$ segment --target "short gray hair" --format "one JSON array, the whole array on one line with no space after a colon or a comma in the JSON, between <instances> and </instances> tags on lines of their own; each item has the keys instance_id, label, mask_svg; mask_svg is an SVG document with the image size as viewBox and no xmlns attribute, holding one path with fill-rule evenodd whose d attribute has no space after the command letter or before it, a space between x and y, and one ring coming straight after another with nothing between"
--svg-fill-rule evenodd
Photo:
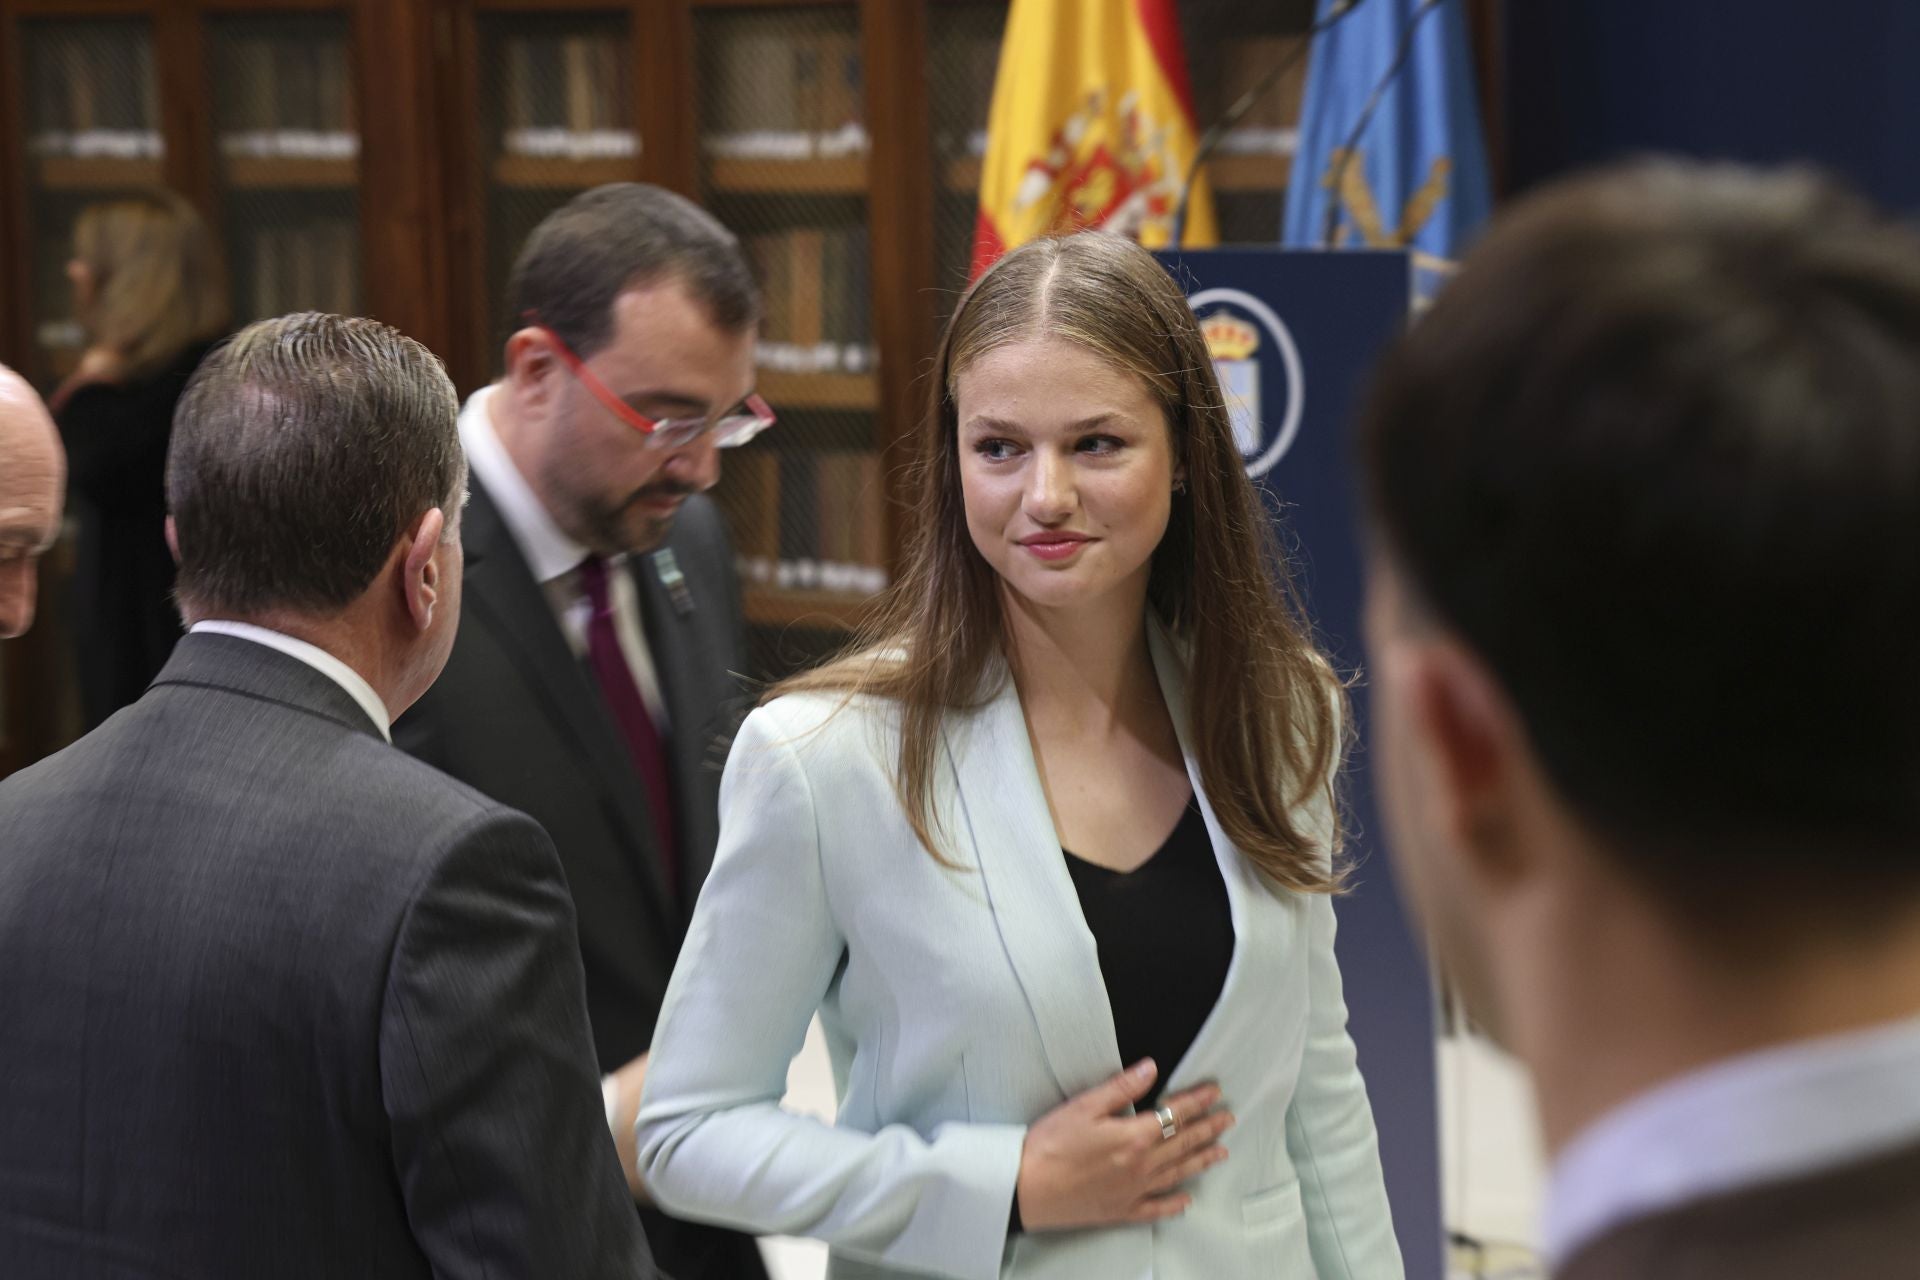
<instances>
[{"instance_id":1,"label":"short gray hair","mask_svg":"<svg viewBox=\"0 0 1920 1280\"><path fill-rule=\"evenodd\" d=\"M454 388L439 360L426 347L378 321L309 312L256 322L207 355L177 403L167 471L167 495L180 549L177 595L188 614L246 616L281 610L323 615L336 612L367 591L404 530L431 508L456 509L465 481Z\"/></svg>"}]
</instances>

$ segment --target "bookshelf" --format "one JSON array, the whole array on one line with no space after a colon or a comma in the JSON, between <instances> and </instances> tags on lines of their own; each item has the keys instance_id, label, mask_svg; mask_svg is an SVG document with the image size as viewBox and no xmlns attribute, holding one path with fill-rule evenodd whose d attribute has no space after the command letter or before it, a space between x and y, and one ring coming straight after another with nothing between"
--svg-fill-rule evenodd
<instances>
[{"instance_id":1,"label":"bookshelf","mask_svg":"<svg viewBox=\"0 0 1920 1280\"><path fill-rule=\"evenodd\" d=\"M90 201L159 183L192 198L227 245L238 319L297 304L351 307L395 324L442 354L463 394L497 374L506 273L522 240L543 215L582 189L623 179L655 182L698 198L741 235L769 297L758 387L781 416L774 431L727 457L717 494L740 548L758 677L774 676L834 645L895 566L901 439L923 410L922 374L942 320L966 284L988 114L1008 5L1005 0L0 0L0 357L49 387L80 355L63 272L74 218ZM1310 21L1311 0L1180 0L1200 118L1210 119L1281 57ZM1272 243L1284 203L1300 89L1296 77L1247 119L1210 166L1225 239ZM14 691L0 733L35 696L13 646L5 679ZM1497 0L1473 0L1477 23L1496 21Z\"/></svg>"},{"instance_id":2,"label":"bookshelf","mask_svg":"<svg viewBox=\"0 0 1920 1280\"><path fill-rule=\"evenodd\" d=\"M34 167L38 186L50 191L109 192L158 184L162 181L162 165L158 159L119 159L67 156L48 156L37 161Z\"/></svg>"},{"instance_id":3,"label":"bookshelf","mask_svg":"<svg viewBox=\"0 0 1920 1280\"><path fill-rule=\"evenodd\" d=\"M967 284L976 224L978 194L987 139L987 127L1008 5L981 0L939 5L930 15L929 64L932 151L938 179L935 210L938 314L943 321Z\"/></svg>"},{"instance_id":4,"label":"bookshelf","mask_svg":"<svg viewBox=\"0 0 1920 1280\"><path fill-rule=\"evenodd\" d=\"M776 628L797 627L815 630L846 631L859 624L872 604L872 596L863 593L792 589L770 589L757 584L743 585L743 613L751 626Z\"/></svg>"},{"instance_id":5,"label":"bookshelf","mask_svg":"<svg viewBox=\"0 0 1920 1280\"><path fill-rule=\"evenodd\" d=\"M491 180L497 188L528 190L578 191L609 183L633 180L633 164L625 159L586 159L517 155L501 155L491 163Z\"/></svg>"},{"instance_id":6,"label":"bookshelf","mask_svg":"<svg viewBox=\"0 0 1920 1280\"><path fill-rule=\"evenodd\" d=\"M469 284L468 365L481 369L460 383L464 391L497 373L501 344L510 327L502 309L508 275L521 243L542 218L579 192L602 184L640 179L645 148L636 106L636 53L641 29L629 8L577 6L567 9L530 4L465 6L450 29L464 81L460 102L448 109L449 118L462 121L465 146L454 153L473 156L468 213L477 234L465 243L459 279Z\"/></svg>"},{"instance_id":7,"label":"bookshelf","mask_svg":"<svg viewBox=\"0 0 1920 1280\"><path fill-rule=\"evenodd\" d=\"M1218 155L1207 164L1209 180L1216 194L1227 195L1284 192L1289 184L1293 157L1288 153L1272 154Z\"/></svg>"},{"instance_id":8,"label":"bookshelf","mask_svg":"<svg viewBox=\"0 0 1920 1280\"><path fill-rule=\"evenodd\" d=\"M348 12L211 14L206 24L207 54L213 71L212 128L215 140L217 211L232 287L235 324L306 308L350 314L365 310L359 216L359 165L361 144Z\"/></svg>"},{"instance_id":9,"label":"bookshelf","mask_svg":"<svg viewBox=\"0 0 1920 1280\"><path fill-rule=\"evenodd\" d=\"M1280 0L1264 6L1247 6L1232 0L1182 0L1181 19L1194 90L1196 115L1203 123L1216 119L1245 92L1260 84L1275 67L1292 58L1291 68L1222 139L1207 168L1223 243L1270 243L1278 240L1289 185L1307 63L1300 46L1312 18L1313 0Z\"/></svg>"},{"instance_id":10,"label":"bookshelf","mask_svg":"<svg viewBox=\"0 0 1920 1280\"><path fill-rule=\"evenodd\" d=\"M868 168L865 154L825 158L791 159L717 156L710 160L708 183L712 190L729 194L795 195L864 195L868 184Z\"/></svg>"},{"instance_id":11,"label":"bookshelf","mask_svg":"<svg viewBox=\"0 0 1920 1280\"><path fill-rule=\"evenodd\" d=\"M0 8L0 65L19 74L0 76L0 355L46 387L78 358L64 273L75 218L89 204L161 185L181 192L200 209L224 247L236 323L305 305L372 312L436 346L445 347L445 260L420 234L441 221L431 155L431 7L420 0L11 0ZM358 122L380 117L384 127L364 137Z\"/></svg>"},{"instance_id":12,"label":"bookshelf","mask_svg":"<svg viewBox=\"0 0 1920 1280\"><path fill-rule=\"evenodd\" d=\"M338 190L355 187L359 180L359 166L356 158L311 158L264 156L236 156L227 158L224 175L228 190Z\"/></svg>"},{"instance_id":13,"label":"bookshelf","mask_svg":"<svg viewBox=\"0 0 1920 1280\"><path fill-rule=\"evenodd\" d=\"M766 314L758 350L759 390L782 414L782 422L755 447L727 457L716 497L728 519L746 592L745 615L756 630L814 632L813 648L825 647L857 619L889 575L881 363L874 323L874 249L870 186L874 169L860 6L852 2L714 7L694 13L699 190L707 204L739 235L764 293ZM756 647L765 652L775 636L762 636Z\"/></svg>"},{"instance_id":14,"label":"bookshelf","mask_svg":"<svg viewBox=\"0 0 1920 1280\"><path fill-rule=\"evenodd\" d=\"M12 190L10 239L14 277L26 286L14 291L15 340L3 358L45 379L76 364L84 340L74 319L70 286L65 277L75 223L88 204L133 192L162 180L168 147L160 122L153 22L138 14L105 16L52 14L14 20L8 44L17 51L21 88L0 120L12 119L15 153L25 157L23 180Z\"/></svg>"}]
</instances>

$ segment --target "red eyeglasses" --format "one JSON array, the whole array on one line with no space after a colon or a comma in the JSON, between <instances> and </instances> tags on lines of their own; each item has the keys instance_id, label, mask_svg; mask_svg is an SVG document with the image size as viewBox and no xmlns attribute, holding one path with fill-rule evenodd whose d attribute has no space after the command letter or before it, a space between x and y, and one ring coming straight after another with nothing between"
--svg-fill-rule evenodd
<instances>
[{"instance_id":1,"label":"red eyeglasses","mask_svg":"<svg viewBox=\"0 0 1920 1280\"><path fill-rule=\"evenodd\" d=\"M718 449L741 446L775 424L776 416L768 404L757 395L749 395L737 410L710 421L706 418L652 419L638 412L607 387L557 333L538 321L537 315L527 314L526 321L546 337L572 375L608 410L649 439L650 443L665 450L677 450L709 434Z\"/></svg>"}]
</instances>

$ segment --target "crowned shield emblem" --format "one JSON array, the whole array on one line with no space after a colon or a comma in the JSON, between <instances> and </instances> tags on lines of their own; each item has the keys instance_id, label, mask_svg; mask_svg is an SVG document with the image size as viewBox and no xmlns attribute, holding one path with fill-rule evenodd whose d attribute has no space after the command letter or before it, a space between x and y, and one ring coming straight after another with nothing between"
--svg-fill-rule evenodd
<instances>
[{"instance_id":1,"label":"crowned shield emblem","mask_svg":"<svg viewBox=\"0 0 1920 1280\"><path fill-rule=\"evenodd\" d=\"M1236 445L1243 456L1256 457L1260 448L1260 367L1257 361L1246 359L1215 359L1214 364L1223 391Z\"/></svg>"}]
</instances>

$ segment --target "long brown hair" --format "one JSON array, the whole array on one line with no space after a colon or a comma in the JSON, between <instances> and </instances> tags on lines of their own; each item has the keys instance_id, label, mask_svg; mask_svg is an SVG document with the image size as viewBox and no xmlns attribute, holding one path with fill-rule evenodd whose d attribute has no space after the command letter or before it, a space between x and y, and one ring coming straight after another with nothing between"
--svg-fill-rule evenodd
<instances>
[{"instance_id":1,"label":"long brown hair","mask_svg":"<svg viewBox=\"0 0 1920 1280\"><path fill-rule=\"evenodd\" d=\"M938 346L906 493L912 515L902 570L848 650L838 660L780 683L767 696L813 690L890 699L902 709L896 789L915 832L935 857L941 856L933 782L941 720L950 711L978 706L997 690L990 680L1004 659L1004 624L998 579L969 537L962 497L955 388L956 377L988 351L1017 340L1048 336L1077 344L1145 381L1165 414L1188 485L1173 496L1169 527L1150 564L1149 605L1188 655L1191 742L1205 792L1228 838L1277 883L1300 892L1334 891L1338 820L1328 843L1300 822L1301 807L1333 782L1341 756L1342 685L1313 643L1290 584L1287 567L1243 467L1215 372L1195 317L1173 279L1144 248L1116 236L1092 232L1032 242L1002 257L962 298Z\"/></svg>"},{"instance_id":2,"label":"long brown hair","mask_svg":"<svg viewBox=\"0 0 1920 1280\"><path fill-rule=\"evenodd\" d=\"M112 349L124 359L127 378L136 379L163 369L192 345L221 335L228 323L226 280L214 238L191 204L173 192L156 190L87 207L77 220L73 255L93 273L94 294L79 318L90 342Z\"/></svg>"}]
</instances>

